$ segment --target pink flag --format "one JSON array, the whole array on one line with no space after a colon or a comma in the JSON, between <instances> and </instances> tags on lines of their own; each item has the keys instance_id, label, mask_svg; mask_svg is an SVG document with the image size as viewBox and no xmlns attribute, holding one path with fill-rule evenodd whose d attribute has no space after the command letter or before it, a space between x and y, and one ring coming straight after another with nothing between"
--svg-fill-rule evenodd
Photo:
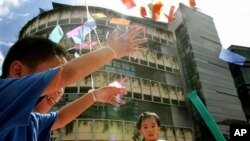
<instances>
[{"instance_id":1,"label":"pink flag","mask_svg":"<svg viewBox=\"0 0 250 141\"><path fill-rule=\"evenodd\" d=\"M82 28L82 26L79 26L77 27L72 30L68 32L66 33L68 34L66 34L68 38L75 36L79 36L80 35L80 31Z\"/></svg>"}]
</instances>

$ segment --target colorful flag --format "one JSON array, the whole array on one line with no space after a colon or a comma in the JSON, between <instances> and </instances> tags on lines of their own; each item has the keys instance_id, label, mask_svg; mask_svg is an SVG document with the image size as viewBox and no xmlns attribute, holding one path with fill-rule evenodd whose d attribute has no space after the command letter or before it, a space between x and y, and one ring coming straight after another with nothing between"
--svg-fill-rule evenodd
<instances>
[{"instance_id":1,"label":"colorful flag","mask_svg":"<svg viewBox=\"0 0 250 141\"><path fill-rule=\"evenodd\" d=\"M159 20L161 12L161 7L162 9L163 4L160 0L159 2L153 5L152 10L152 19L156 21L157 20Z\"/></svg>"},{"instance_id":2,"label":"colorful flag","mask_svg":"<svg viewBox=\"0 0 250 141\"><path fill-rule=\"evenodd\" d=\"M84 24L84 26L90 28L91 30L90 31L96 29L97 25L96 27L96 23L94 19L92 18L88 19ZM91 32L89 32L89 33L90 33Z\"/></svg>"},{"instance_id":3,"label":"colorful flag","mask_svg":"<svg viewBox=\"0 0 250 141\"><path fill-rule=\"evenodd\" d=\"M136 5L133 0L122 0L123 4L129 9L135 7Z\"/></svg>"},{"instance_id":4,"label":"colorful flag","mask_svg":"<svg viewBox=\"0 0 250 141\"><path fill-rule=\"evenodd\" d=\"M174 12L175 6L171 6L170 10L169 15L165 14L166 18L167 16L168 22L168 23L172 23L176 18L174 15Z\"/></svg>"},{"instance_id":5,"label":"colorful flag","mask_svg":"<svg viewBox=\"0 0 250 141\"><path fill-rule=\"evenodd\" d=\"M222 46L221 51L219 57L221 59L228 62L243 66L245 61L246 61L246 57L240 55L224 48Z\"/></svg>"},{"instance_id":6,"label":"colorful flag","mask_svg":"<svg viewBox=\"0 0 250 141\"><path fill-rule=\"evenodd\" d=\"M67 36L68 38L72 37L72 39L73 39L75 43L79 44L83 42L85 40L85 36L88 34L97 27L96 24L95 20L92 18L91 18L87 20L83 25L79 26L68 32L67 31Z\"/></svg>"},{"instance_id":7,"label":"colorful flag","mask_svg":"<svg viewBox=\"0 0 250 141\"><path fill-rule=\"evenodd\" d=\"M129 25L131 21L126 19L120 18L112 18L110 22L112 24L116 24L125 26Z\"/></svg>"},{"instance_id":8,"label":"colorful flag","mask_svg":"<svg viewBox=\"0 0 250 141\"><path fill-rule=\"evenodd\" d=\"M210 130L217 141L226 141L223 135L217 125L215 121L210 114L207 109L198 96L197 97L196 91L192 91L190 94L189 92L187 96L188 98L193 104L203 119Z\"/></svg>"},{"instance_id":9,"label":"colorful flag","mask_svg":"<svg viewBox=\"0 0 250 141\"><path fill-rule=\"evenodd\" d=\"M83 26L79 26L77 27L72 30L68 32L66 33L68 34L66 34L68 38L75 36L79 36L80 35L80 31L82 27Z\"/></svg>"},{"instance_id":10,"label":"colorful flag","mask_svg":"<svg viewBox=\"0 0 250 141\"><path fill-rule=\"evenodd\" d=\"M140 7L140 13L142 17L146 17L147 15L145 7Z\"/></svg>"},{"instance_id":11,"label":"colorful flag","mask_svg":"<svg viewBox=\"0 0 250 141\"><path fill-rule=\"evenodd\" d=\"M195 7L196 5L196 4L195 0L189 0L189 3L191 7Z\"/></svg>"},{"instance_id":12,"label":"colorful flag","mask_svg":"<svg viewBox=\"0 0 250 141\"><path fill-rule=\"evenodd\" d=\"M63 32L60 26L61 25L57 25L52 31L50 35L49 34L49 39L54 42L57 43L59 43L62 38L64 33Z\"/></svg>"},{"instance_id":13,"label":"colorful flag","mask_svg":"<svg viewBox=\"0 0 250 141\"><path fill-rule=\"evenodd\" d=\"M71 38L73 39L74 43L79 44L80 44L85 41L85 38L83 38L80 36L72 36Z\"/></svg>"}]
</instances>

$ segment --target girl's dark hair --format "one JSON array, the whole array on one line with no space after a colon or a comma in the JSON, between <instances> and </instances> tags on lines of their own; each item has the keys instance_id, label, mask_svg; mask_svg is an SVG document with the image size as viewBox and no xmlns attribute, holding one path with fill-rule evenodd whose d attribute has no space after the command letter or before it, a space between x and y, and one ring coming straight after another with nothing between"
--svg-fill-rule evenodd
<instances>
[{"instance_id":1,"label":"girl's dark hair","mask_svg":"<svg viewBox=\"0 0 250 141\"><path fill-rule=\"evenodd\" d=\"M153 117L157 123L157 124L160 128L161 123L160 125L160 120L157 114L152 112L142 112L144 113L140 113L142 114L140 115L136 124L136 127L139 131L141 129L141 125L144 120L148 118Z\"/></svg>"},{"instance_id":2,"label":"girl's dark hair","mask_svg":"<svg viewBox=\"0 0 250 141\"><path fill-rule=\"evenodd\" d=\"M31 69L35 69L39 63L43 62L57 55L60 57L65 57L66 59L70 59L70 57L68 53L62 47L46 38L35 36L31 36L20 39L9 49L2 66L2 74L1 78L7 78L9 74L10 68L11 63L16 60L20 61L24 64Z\"/></svg>"}]
</instances>

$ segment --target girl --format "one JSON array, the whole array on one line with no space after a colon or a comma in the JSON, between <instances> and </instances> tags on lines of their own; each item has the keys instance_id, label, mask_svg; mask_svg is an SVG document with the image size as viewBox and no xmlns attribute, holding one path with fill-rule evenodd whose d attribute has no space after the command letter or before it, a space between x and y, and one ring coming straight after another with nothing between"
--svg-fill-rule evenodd
<instances>
[{"instance_id":1,"label":"girl","mask_svg":"<svg viewBox=\"0 0 250 141\"><path fill-rule=\"evenodd\" d=\"M137 122L136 127L138 131L138 133L142 136L143 140L144 141L157 141L158 135L160 131L160 120L157 114L152 112L143 112L139 117ZM135 140L135 137L134 138Z\"/></svg>"}]
</instances>

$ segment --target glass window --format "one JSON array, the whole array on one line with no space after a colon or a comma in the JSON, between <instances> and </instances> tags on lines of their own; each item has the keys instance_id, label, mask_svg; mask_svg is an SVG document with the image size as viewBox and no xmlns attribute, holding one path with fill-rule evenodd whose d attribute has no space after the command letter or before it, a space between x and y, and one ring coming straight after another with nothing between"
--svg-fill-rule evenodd
<instances>
[{"instance_id":1,"label":"glass window","mask_svg":"<svg viewBox=\"0 0 250 141\"><path fill-rule=\"evenodd\" d=\"M152 95L154 96L161 97L160 93L160 89L159 84L160 83L156 82L151 81L152 86L151 84L152 88Z\"/></svg>"},{"instance_id":2,"label":"glass window","mask_svg":"<svg viewBox=\"0 0 250 141\"><path fill-rule=\"evenodd\" d=\"M158 139L162 140L166 140L166 135L165 126L161 126L160 129L160 131Z\"/></svg>"},{"instance_id":3,"label":"glass window","mask_svg":"<svg viewBox=\"0 0 250 141\"><path fill-rule=\"evenodd\" d=\"M125 125L124 128L124 140L127 141L131 140L134 135L135 130L134 123L132 122L125 122L124 125Z\"/></svg>"},{"instance_id":4,"label":"glass window","mask_svg":"<svg viewBox=\"0 0 250 141\"><path fill-rule=\"evenodd\" d=\"M124 75L123 77L122 75L122 78L126 78L126 80L124 84L125 88L129 91L131 92L132 91L131 86L131 77L129 76Z\"/></svg>"},{"instance_id":5,"label":"glass window","mask_svg":"<svg viewBox=\"0 0 250 141\"><path fill-rule=\"evenodd\" d=\"M179 102L180 101L185 101L184 93L183 88L179 87L177 89L177 94Z\"/></svg>"},{"instance_id":6,"label":"glass window","mask_svg":"<svg viewBox=\"0 0 250 141\"><path fill-rule=\"evenodd\" d=\"M152 63L155 63L155 58L156 60L155 56L155 52L153 50L149 50L148 55L148 61Z\"/></svg>"},{"instance_id":7,"label":"glass window","mask_svg":"<svg viewBox=\"0 0 250 141\"><path fill-rule=\"evenodd\" d=\"M121 140L122 140L123 136L123 123L120 121L110 121L110 129L109 127L110 131L109 129L110 133L110 140L114 139L118 141Z\"/></svg>"},{"instance_id":8,"label":"glass window","mask_svg":"<svg viewBox=\"0 0 250 141\"><path fill-rule=\"evenodd\" d=\"M167 137L168 141L176 141L175 138L175 132L173 128L171 127L167 127Z\"/></svg>"},{"instance_id":9,"label":"glass window","mask_svg":"<svg viewBox=\"0 0 250 141\"><path fill-rule=\"evenodd\" d=\"M98 71L100 72L96 72L94 73L95 83L95 87L100 87L108 85L108 81L107 72L102 72Z\"/></svg>"},{"instance_id":10,"label":"glass window","mask_svg":"<svg viewBox=\"0 0 250 141\"><path fill-rule=\"evenodd\" d=\"M92 139L92 134L93 130L92 132L93 126L92 128L93 124L93 121L91 120L79 120L78 129L79 134L78 135L80 139L84 140L88 140Z\"/></svg>"},{"instance_id":11,"label":"glass window","mask_svg":"<svg viewBox=\"0 0 250 141\"><path fill-rule=\"evenodd\" d=\"M88 89L87 92L91 87L92 89L92 80L91 75L89 75L83 79L80 83L80 87L83 88L87 88ZM86 92L86 89L81 89L80 92Z\"/></svg>"},{"instance_id":12,"label":"glass window","mask_svg":"<svg viewBox=\"0 0 250 141\"><path fill-rule=\"evenodd\" d=\"M114 73L110 72L109 75L109 83L111 83L115 81L117 81L121 79L120 74L116 73Z\"/></svg>"},{"instance_id":13,"label":"glass window","mask_svg":"<svg viewBox=\"0 0 250 141\"><path fill-rule=\"evenodd\" d=\"M190 129L184 129L184 133L186 141L193 141L192 132L192 130Z\"/></svg>"},{"instance_id":14,"label":"glass window","mask_svg":"<svg viewBox=\"0 0 250 141\"><path fill-rule=\"evenodd\" d=\"M132 90L134 93L138 93L141 94L142 93L141 90L141 82L139 78L133 77L132 80Z\"/></svg>"},{"instance_id":15,"label":"glass window","mask_svg":"<svg viewBox=\"0 0 250 141\"><path fill-rule=\"evenodd\" d=\"M95 140L109 140L109 136L108 133L109 129L109 125L108 121L104 120L96 120L94 125L95 134L94 136Z\"/></svg>"},{"instance_id":16,"label":"glass window","mask_svg":"<svg viewBox=\"0 0 250 141\"><path fill-rule=\"evenodd\" d=\"M184 136L183 130L181 128L177 128L176 131L176 136L178 141L185 141Z\"/></svg>"},{"instance_id":17,"label":"glass window","mask_svg":"<svg viewBox=\"0 0 250 141\"><path fill-rule=\"evenodd\" d=\"M170 91L169 92L170 98L172 102L172 104L178 104L177 100L178 101L177 95L177 91L175 86L171 86L170 84L169 89Z\"/></svg>"},{"instance_id":18,"label":"glass window","mask_svg":"<svg viewBox=\"0 0 250 141\"><path fill-rule=\"evenodd\" d=\"M165 55L163 56L164 64L165 66L167 71L170 70L168 71L172 71L171 67L172 69L171 61L171 57L167 55Z\"/></svg>"},{"instance_id":19,"label":"glass window","mask_svg":"<svg viewBox=\"0 0 250 141\"><path fill-rule=\"evenodd\" d=\"M142 79L142 86L143 94L150 95L151 95L150 86L150 81L148 80Z\"/></svg>"},{"instance_id":20,"label":"glass window","mask_svg":"<svg viewBox=\"0 0 250 141\"><path fill-rule=\"evenodd\" d=\"M157 52L156 56L157 54L157 61L156 61L158 65L159 70L160 69L163 69L164 71L164 63L163 58L163 54L159 52Z\"/></svg>"}]
</instances>

